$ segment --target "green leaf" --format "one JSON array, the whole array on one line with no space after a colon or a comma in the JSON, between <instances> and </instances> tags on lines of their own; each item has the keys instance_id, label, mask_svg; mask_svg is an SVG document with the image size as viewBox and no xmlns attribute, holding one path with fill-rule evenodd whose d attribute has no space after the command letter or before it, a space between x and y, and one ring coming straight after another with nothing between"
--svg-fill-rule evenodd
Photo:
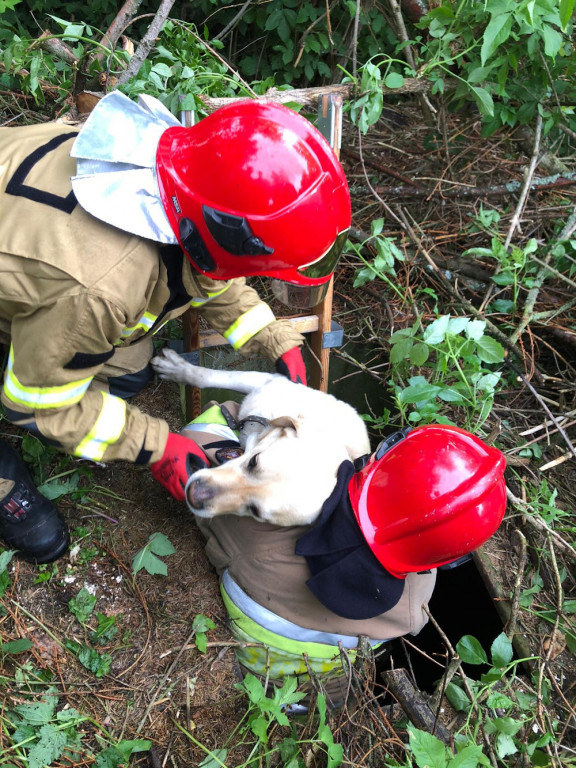
<instances>
[{"instance_id":1,"label":"green leaf","mask_svg":"<svg viewBox=\"0 0 576 768\"><path fill-rule=\"evenodd\" d=\"M52 764L52 762L61 756L66 745L67 739L66 734L62 731L57 730L52 724L45 724L40 729L39 734L40 738L30 749L28 753L28 768L43 768Z\"/></svg>"},{"instance_id":2,"label":"green leaf","mask_svg":"<svg viewBox=\"0 0 576 768\"><path fill-rule=\"evenodd\" d=\"M502 759L507 756L518 753L518 749L513 739L510 735L499 733L495 740L495 749L498 757Z\"/></svg>"},{"instance_id":3,"label":"green leaf","mask_svg":"<svg viewBox=\"0 0 576 768\"><path fill-rule=\"evenodd\" d=\"M466 335L469 339L477 341L483 336L485 331L486 325L486 321L477 320L473 320L466 326Z\"/></svg>"},{"instance_id":4,"label":"green leaf","mask_svg":"<svg viewBox=\"0 0 576 768\"><path fill-rule=\"evenodd\" d=\"M444 402L449 402L458 403L463 401L463 395L454 388L446 387L441 390L438 394L439 399L440 399Z\"/></svg>"},{"instance_id":5,"label":"green leaf","mask_svg":"<svg viewBox=\"0 0 576 768\"><path fill-rule=\"evenodd\" d=\"M56 687L50 687L44 694L41 700L33 703L26 703L17 705L14 709L22 718L27 724L38 726L49 722L53 717L58 700Z\"/></svg>"},{"instance_id":6,"label":"green leaf","mask_svg":"<svg viewBox=\"0 0 576 768\"><path fill-rule=\"evenodd\" d=\"M423 339L427 344L434 345L440 344L445 340L445 336L450 322L450 315L444 315L431 323L425 330L423 335Z\"/></svg>"},{"instance_id":7,"label":"green leaf","mask_svg":"<svg viewBox=\"0 0 576 768\"><path fill-rule=\"evenodd\" d=\"M494 115L494 104L492 96L486 89L474 86L471 87L474 98L479 109L482 114L490 117Z\"/></svg>"},{"instance_id":8,"label":"green leaf","mask_svg":"<svg viewBox=\"0 0 576 768\"><path fill-rule=\"evenodd\" d=\"M227 754L227 750L224 748L216 748L198 764L198 768L226 768L225 761Z\"/></svg>"},{"instance_id":9,"label":"green leaf","mask_svg":"<svg viewBox=\"0 0 576 768\"><path fill-rule=\"evenodd\" d=\"M499 718L494 718L490 721L499 733L506 734L512 736L516 734L524 725L524 721L520 721L510 717L497 717Z\"/></svg>"},{"instance_id":10,"label":"green leaf","mask_svg":"<svg viewBox=\"0 0 576 768\"><path fill-rule=\"evenodd\" d=\"M139 752L148 752L152 746L152 742L150 740L142 739L136 739L132 740L122 740L115 746L123 755L126 762L132 754Z\"/></svg>"},{"instance_id":11,"label":"green leaf","mask_svg":"<svg viewBox=\"0 0 576 768\"><path fill-rule=\"evenodd\" d=\"M441 387L430 384L426 381L422 381L410 386L400 392L398 399L403 403L410 404L433 401L441 390Z\"/></svg>"},{"instance_id":12,"label":"green leaf","mask_svg":"<svg viewBox=\"0 0 576 768\"><path fill-rule=\"evenodd\" d=\"M384 82L385 87L391 89L397 89L403 87L405 81L403 76L398 73L391 72L385 77Z\"/></svg>"},{"instance_id":13,"label":"green leaf","mask_svg":"<svg viewBox=\"0 0 576 768\"><path fill-rule=\"evenodd\" d=\"M152 552L159 556L166 556L176 553L175 549L167 537L163 533L157 532L151 535L149 539L149 545Z\"/></svg>"},{"instance_id":14,"label":"green leaf","mask_svg":"<svg viewBox=\"0 0 576 768\"><path fill-rule=\"evenodd\" d=\"M422 366L427 360L429 356L429 347L425 344L420 342L415 344L410 351L409 358L411 363L416 366Z\"/></svg>"},{"instance_id":15,"label":"green leaf","mask_svg":"<svg viewBox=\"0 0 576 768\"><path fill-rule=\"evenodd\" d=\"M490 336L484 336L476 341L476 348L478 356L482 362L490 364L500 363L504 360L505 356L504 346Z\"/></svg>"},{"instance_id":16,"label":"green leaf","mask_svg":"<svg viewBox=\"0 0 576 768\"><path fill-rule=\"evenodd\" d=\"M484 755L481 747L477 745L469 745L460 750L454 758L449 761L449 768L476 768Z\"/></svg>"},{"instance_id":17,"label":"green leaf","mask_svg":"<svg viewBox=\"0 0 576 768\"><path fill-rule=\"evenodd\" d=\"M7 568L13 557L16 551L17 550L6 550L0 553L0 574L7 570Z\"/></svg>"},{"instance_id":18,"label":"green leaf","mask_svg":"<svg viewBox=\"0 0 576 768\"><path fill-rule=\"evenodd\" d=\"M560 32L553 28L551 25L545 24L542 30L542 34L544 41L544 48L546 56L554 59L560 50L563 42L563 38Z\"/></svg>"},{"instance_id":19,"label":"green leaf","mask_svg":"<svg viewBox=\"0 0 576 768\"><path fill-rule=\"evenodd\" d=\"M559 12L562 28L565 32L567 27L570 22L574 8L576 0L560 0Z\"/></svg>"},{"instance_id":20,"label":"green leaf","mask_svg":"<svg viewBox=\"0 0 576 768\"><path fill-rule=\"evenodd\" d=\"M2 653L14 655L25 652L26 651L33 647L33 643L29 639L25 638L21 638L19 639L0 644L0 649Z\"/></svg>"},{"instance_id":21,"label":"green leaf","mask_svg":"<svg viewBox=\"0 0 576 768\"><path fill-rule=\"evenodd\" d=\"M491 654L492 664L497 667L504 667L513 659L513 647L509 638L502 631L496 638L492 644L491 649Z\"/></svg>"},{"instance_id":22,"label":"green leaf","mask_svg":"<svg viewBox=\"0 0 576 768\"><path fill-rule=\"evenodd\" d=\"M464 690L453 683L449 683L446 687L445 692L449 701L457 711L469 711L471 704L471 702Z\"/></svg>"},{"instance_id":23,"label":"green leaf","mask_svg":"<svg viewBox=\"0 0 576 768\"><path fill-rule=\"evenodd\" d=\"M510 35L512 23L512 17L511 13L501 13L492 17L484 32L481 53L481 63L484 66L488 60L502 43L506 41Z\"/></svg>"},{"instance_id":24,"label":"green leaf","mask_svg":"<svg viewBox=\"0 0 576 768\"><path fill-rule=\"evenodd\" d=\"M203 614L197 614L193 620L192 625L192 629L197 632L205 632L209 630L214 629L216 625L211 619Z\"/></svg>"},{"instance_id":25,"label":"green leaf","mask_svg":"<svg viewBox=\"0 0 576 768\"><path fill-rule=\"evenodd\" d=\"M157 74L161 77L168 78L172 75L172 68L166 64L162 62L158 62L152 66L151 71Z\"/></svg>"},{"instance_id":26,"label":"green leaf","mask_svg":"<svg viewBox=\"0 0 576 768\"><path fill-rule=\"evenodd\" d=\"M396 365L409 357L413 346L413 340L409 337L400 337L398 341L394 343L390 351L390 363Z\"/></svg>"},{"instance_id":27,"label":"green leaf","mask_svg":"<svg viewBox=\"0 0 576 768\"><path fill-rule=\"evenodd\" d=\"M97 600L96 596L91 594L84 586L78 594L69 601L68 605L71 612L78 620L82 624L86 624L92 613L96 604Z\"/></svg>"},{"instance_id":28,"label":"green leaf","mask_svg":"<svg viewBox=\"0 0 576 768\"><path fill-rule=\"evenodd\" d=\"M111 746L100 752L96 757L95 768L119 768L125 761L125 757L115 746Z\"/></svg>"},{"instance_id":29,"label":"green leaf","mask_svg":"<svg viewBox=\"0 0 576 768\"><path fill-rule=\"evenodd\" d=\"M474 637L470 635L464 635L457 644L456 647L457 652L463 662L471 664L485 664L488 660L486 654L478 640Z\"/></svg>"},{"instance_id":30,"label":"green leaf","mask_svg":"<svg viewBox=\"0 0 576 768\"><path fill-rule=\"evenodd\" d=\"M438 738L433 735L423 731L415 729L412 725L408 726L410 748L416 760L417 764L420 768L444 768L447 764L446 749L444 745Z\"/></svg>"},{"instance_id":31,"label":"green leaf","mask_svg":"<svg viewBox=\"0 0 576 768\"><path fill-rule=\"evenodd\" d=\"M470 319L466 317L455 317L450 319L448 324L447 333L451 334L456 335L462 332L470 324Z\"/></svg>"},{"instance_id":32,"label":"green leaf","mask_svg":"<svg viewBox=\"0 0 576 768\"><path fill-rule=\"evenodd\" d=\"M250 726L252 731L258 738L261 742L266 743L268 738L267 731L268 724L265 718L261 717L257 717L250 722Z\"/></svg>"}]
</instances>

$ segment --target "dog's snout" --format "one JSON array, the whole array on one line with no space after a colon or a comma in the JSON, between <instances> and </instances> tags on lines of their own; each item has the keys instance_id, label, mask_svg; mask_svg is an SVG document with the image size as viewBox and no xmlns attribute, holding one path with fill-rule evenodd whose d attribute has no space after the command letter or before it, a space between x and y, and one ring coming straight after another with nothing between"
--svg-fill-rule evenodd
<instances>
[{"instance_id":1,"label":"dog's snout","mask_svg":"<svg viewBox=\"0 0 576 768\"><path fill-rule=\"evenodd\" d=\"M199 510L203 509L206 502L214 498L215 494L214 488L207 482L201 479L196 479L191 482L188 487L188 500L192 507Z\"/></svg>"}]
</instances>

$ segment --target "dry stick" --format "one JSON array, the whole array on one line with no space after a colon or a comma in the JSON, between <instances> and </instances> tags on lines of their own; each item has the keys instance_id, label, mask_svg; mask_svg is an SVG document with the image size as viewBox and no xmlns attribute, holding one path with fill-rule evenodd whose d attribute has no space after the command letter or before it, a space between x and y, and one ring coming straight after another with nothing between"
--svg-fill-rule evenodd
<instances>
[{"instance_id":1,"label":"dry stick","mask_svg":"<svg viewBox=\"0 0 576 768\"><path fill-rule=\"evenodd\" d=\"M434 188L430 188L398 186L394 187L378 185L374 187L378 194L396 197L423 198L429 199L435 196L437 197L453 199L475 197L482 197L505 196L516 193L521 187L521 183L517 181L512 181L499 185L493 185L481 187L468 185L444 179L442 192L438 192L438 183ZM557 174L532 180L531 191L539 191L573 186L576 182L576 173L571 172ZM351 186L352 191L359 194L366 191L361 185L355 184ZM449 184L453 184L453 188L444 188ZM285 90L284 95L291 92Z\"/></svg>"},{"instance_id":2,"label":"dry stick","mask_svg":"<svg viewBox=\"0 0 576 768\"><path fill-rule=\"evenodd\" d=\"M576 550L545 522L534 510L531 505L517 497L507 487L507 500L522 513L522 518L525 523L528 523L539 530L550 534L554 539L558 547L576 559Z\"/></svg>"},{"instance_id":3,"label":"dry stick","mask_svg":"<svg viewBox=\"0 0 576 768\"><path fill-rule=\"evenodd\" d=\"M402 12L397 0L387 0L392 10L393 16L396 23L396 32L400 40L404 45L403 51L405 54L407 62L413 71L417 69L410 40L406 29ZM435 120L434 116L437 111L430 102L426 94L419 94L418 99L426 121L430 125L435 125Z\"/></svg>"},{"instance_id":4,"label":"dry stick","mask_svg":"<svg viewBox=\"0 0 576 768\"><path fill-rule=\"evenodd\" d=\"M523 185L504 245L505 249L508 250L514 233L519 224L520 216L523 209L529 192L536 167L537 166L541 135L542 121L541 115L537 114L537 119L534 144L530 164L526 171ZM488 288L479 309L483 312L492 297L496 286L492 283ZM496 275L500 270L499 266L496 271Z\"/></svg>"},{"instance_id":5,"label":"dry stick","mask_svg":"<svg viewBox=\"0 0 576 768\"><path fill-rule=\"evenodd\" d=\"M247 11L253 0L247 0L240 9L232 19L221 32L214 36L213 40L222 40L239 22Z\"/></svg>"},{"instance_id":6,"label":"dry stick","mask_svg":"<svg viewBox=\"0 0 576 768\"><path fill-rule=\"evenodd\" d=\"M318 105L318 98L323 95L329 94L341 95L345 101L356 97L356 83L346 83L301 89L279 90L274 87L267 90L264 95L258 96L258 100L265 102L280 103L292 102L316 112ZM392 89L382 86L383 95L396 96L400 94L420 93L428 91L431 87L431 83L422 78L405 78L404 83L400 88ZM200 99L204 104L207 111L211 112L223 106L239 100L242 96L228 97L212 97L205 95L199 95Z\"/></svg>"},{"instance_id":7,"label":"dry stick","mask_svg":"<svg viewBox=\"0 0 576 768\"><path fill-rule=\"evenodd\" d=\"M523 374L517 371L518 376L531 392L538 401L562 436L573 456L576 457L576 452L565 430L559 422L559 421L550 410L546 404L543 397L539 395L539 394L530 382L526 378Z\"/></svg>"},{"instance_id":8,"label":"dry stick","mask_svg":"<svg viewBox=\"0 0 576 768\"><path fill-rule=\"evenodd\" d=\"M548 546L556 582L556 614L550 641L546 655L541 664L539 670L537 690L538 714L543 733L547 731L547 727L543 711L543 697L542 690L544 674L549 665L554 647L554 641L558 631L559 622L563 607L563 590L554 549L550 536L548 536ZM546 745L546 750L554 765L554 758L551 752L549 745ZM549 671L547 676L552 677Z\"/></svg>"},{"instance_id":9,"label":"dry stick","mask_svg":"<svg viewBox=\"0 0 576 768\"><path fill-rule=\"evenodd\" d=\"M356 0L356 7L355 11L353 33L352 56L352 75L355 80L357 76L357 48L359 28L359 21L361 6L361 0Z\"/></svg>"},{"instance_id":10,"label":"dry stick","mask_svg":"<svg viewBox=\"0 0 576 768\"><path fill-rule=\"evenodd\" d=\"M120 36L122 35L137 11L143 0L126 0L100 41L100 45L105 48L114 49ZM95 60L102 62L105 55L106 51L101 51L95 55Z\"/></svg>"},{"instance_id":11,"label":"dry stick","mask_svg":"<svg viewBox=\"0 0 576 768\"><path fill-rule=\"evenodd\" d=\"M325 18L328 14L328 7L327 10L319 16L305 29L300 38L299 46L299 50L296 58L293 64L293 67L296 68L299 64L305 48L305 43L308 36L312 31L316 25Z\"/></svg>"},{"instance_id":12,"label":"dry stick","mask_svg":"<svg viewBox=\"0 0 576 768\"><path fill-rule=\"evenodd\" d=\"M541 287L545 280L547 271L549 271L566 280L574 285L569 279L552 268L548 266L552 253L552 248L550 248L543 262L532 255L532 259L538 263L543 267L538 273L535 279L534 285L530 290L525 301L522 318L518 326L512 335L511 340L515 343L528 325L533 317L534 313L534 307ZM576 207L575 207L558 239L559 242L569 239L576 227Z\"/></svg>"},{"instance_id":13,"label":"dry stick","mask_svg":"<svg viewBox=\"0 0 576 768\"><path fill-rule=\"evenodd\" d=\"M505 249L508 249L515 231L519 225L520 217L525 205L530 189L531 184L538 162L538 158L540 150L542 123L542 118L539 112L537 118L533 151L530 164L525 174L524 184L517 204L516 209L511 221L507 237L504 243Z\"/></svg>"},{"instance_id":14,"label":"dry stick","mask_svg":"<svg viewBox=\"0 0 576 768\"><path fill-rule=\"evenodd\" d=\"M458 658L458 654L450 642L448 638L435 619L427 606L423 604L422 608L439 634L453 658ZM474 694L468 682L468 679L462 667L461 659L459 661L459 671L461 676L464 689L470 700L474 710L479 716L479 708L474 699ZM494 768L497 768L498 762L489 739L481 723L479 723L479 730L485 745L489 753L490 760Z\"/></svg>"},{"instance_id":15,"label":"dry stick","mask_svg":"<svg viewBox=\"0 0 576 768\"><path fill-rule=\"evenodd\" d=\"M160 5L148 29L142 39L129 63L128 67L120 75L118 79L118 85L126 84L129 80L137 74L149 54L164 23L169 15L175 0L161 0Z\"/></svg>"},{"instance_id":16,"label":"dry stick","mask_svg":"<svg viewBox=\"0 0 576 768\"><path fill-rule=\"evenodd\" d=\"M520 551L516 577L511 603L510 614L505 632L508 639L512 641L515 633L518 616L519 601L522 581L527 557L527 546L526 537L518 528L513 531L517 536L520 542Z\"/></svg>"}]
</instances>

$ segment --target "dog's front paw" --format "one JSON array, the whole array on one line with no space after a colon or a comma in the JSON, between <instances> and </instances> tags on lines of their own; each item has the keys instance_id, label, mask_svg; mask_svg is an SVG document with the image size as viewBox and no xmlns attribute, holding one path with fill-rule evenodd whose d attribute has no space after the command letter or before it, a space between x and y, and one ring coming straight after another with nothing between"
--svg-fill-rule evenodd
<instances>
[{"instance_id":1,"label":"dog's front paw","mask_svg":"<svg viewBox=\"0 0 576 768\"><path fill-rule=\"evenodd\" d=\"M183 384L189 383L189 369L194 368L181 357L181 356L169 348L165 348L162 352L162 354L155 357L151 360L151 365L161 378Z\"/></svg>"}]
</instances>

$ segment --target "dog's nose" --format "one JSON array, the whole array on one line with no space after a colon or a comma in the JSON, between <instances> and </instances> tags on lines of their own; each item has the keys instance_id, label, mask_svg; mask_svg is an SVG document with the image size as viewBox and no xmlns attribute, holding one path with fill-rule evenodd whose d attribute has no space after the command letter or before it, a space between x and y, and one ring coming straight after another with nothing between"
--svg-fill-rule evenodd
<instances>
[{"instance_id":1,"label":"dog's nose","mask_svg":"<svg viewBox=\"0 0 576 768\"><path fill-rule=\"evenodd\" d=\"M188 500L192 507L199 510L204 508L205 503L214 497L215 493L214 489L207 483L201 479L198 479L191 482L188 487Z\"/></svg>"}]
</instances>

